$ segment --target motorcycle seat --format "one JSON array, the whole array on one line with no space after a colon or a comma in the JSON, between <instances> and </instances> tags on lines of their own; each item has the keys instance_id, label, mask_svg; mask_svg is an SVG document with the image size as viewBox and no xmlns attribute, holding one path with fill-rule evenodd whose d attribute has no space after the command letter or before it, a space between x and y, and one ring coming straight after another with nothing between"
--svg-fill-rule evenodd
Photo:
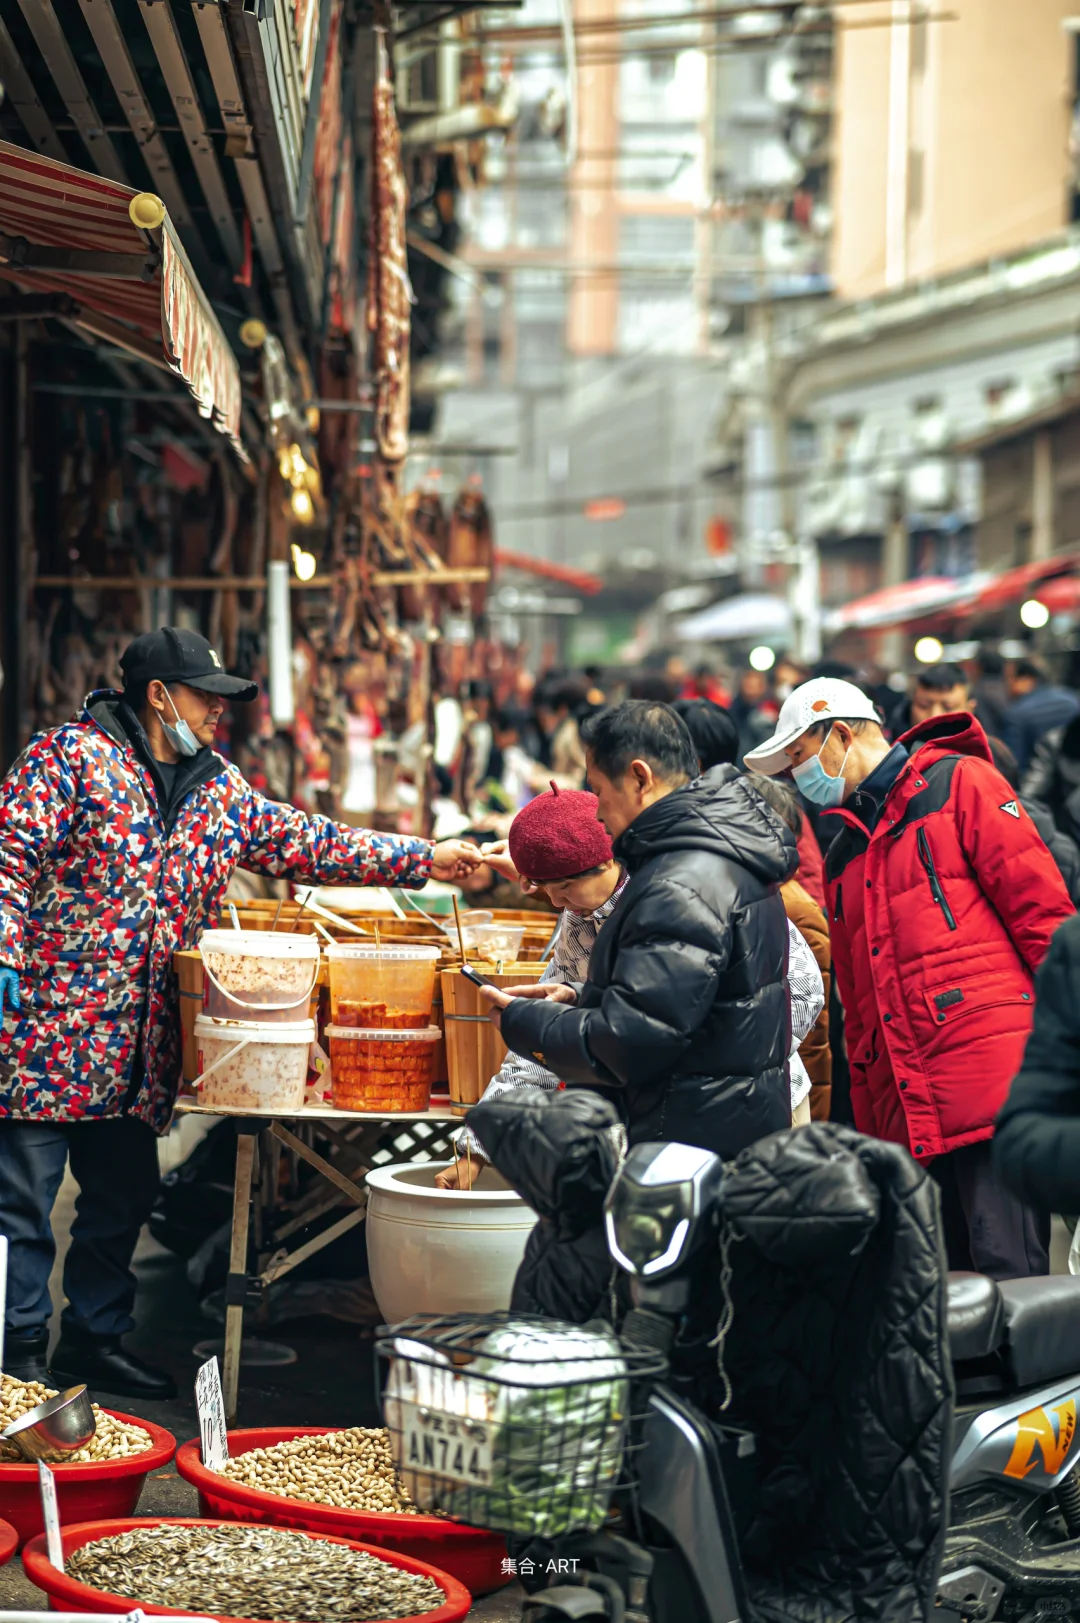
<instances>
[{"instance_id":1,"label":"motorcycle seat","mask_svg":"<svg viewBox=\"0 0 1080 1623\"><path fill-rule=\"evenodd\" d=\"M1080 1277L1066 1274L1001 1281L999 1288L1005 1310L1005 1340L1003 1355L1008 1374L1019 1388L1051 1381L1076 1372L1080 1345Z\"/></svg>"},{"instance_id":2,"label":"motorcycle seat","mask_svg":"<svg viewBox=\"0 0 1080 1623\"><path fill-rule=\"evenodd\" d=\"M991 1356L1003 1343L1005 1330L1005 1304L1000 1285L986 1276L972 1272L950 1272L947 1281L947 1324L951 1357L954 1362L966 1362Z\"/></svg>"},{"instance_id":3,"label":"motorcycle seat","mask_svg":"<svg viewBox=\"0 0 1080 1623\"><path fill-rule=\"evenodd\" d=\"M993 1368L1009 1388L1022 1389L1051 1381L1076 1372L1080 1342L1080 1277L1069 1275L1039 1276L998 1282L975 1272L950 1272L947 1282L947 1319L951 1357L955 1364L969 1367L979 1361L993 1358Z\"/></svg>"}]
</instances>

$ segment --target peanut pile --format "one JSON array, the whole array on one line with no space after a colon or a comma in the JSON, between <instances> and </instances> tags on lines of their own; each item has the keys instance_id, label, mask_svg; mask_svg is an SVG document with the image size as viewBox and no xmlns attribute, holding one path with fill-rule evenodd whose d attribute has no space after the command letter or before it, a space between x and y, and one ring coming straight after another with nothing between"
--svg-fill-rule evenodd
<instances>
[{"instance_id":1,"label":"peanut pile","mask_svg":"<svg viewBox=\"0 0 1080 1623\"><path fill-rule=\"evenodd\" d=\"M222 1474L243 1485L287 1498L365 1512L418 1513L397 1477L387 1430L356 1427L321 1435L300 1437L263 1449L255 1449L230 1459Z\"/></svg>"},{"instance_id":2,"label":"peanut pile","mask_svg":"<svg viewBox=\"0 0 1080 1623\"><path fill-rule=\"evenodd\" d=\"M152 1438L143 1428L124 1423L108 1415L93 1404L97 1427L94 1437L83 1448L71 1453L56 1453L50 1457L53 1463L103 1463L143 1452L152 1447ZM5 1373L0 1380L0 1432L37 1405L57 1395L57 1391L35 1382L23 1382ZM24 1457L14 1441L0 1441L0 1463L17 1461L25 1463Z\"/></svg>"}]
</instances>

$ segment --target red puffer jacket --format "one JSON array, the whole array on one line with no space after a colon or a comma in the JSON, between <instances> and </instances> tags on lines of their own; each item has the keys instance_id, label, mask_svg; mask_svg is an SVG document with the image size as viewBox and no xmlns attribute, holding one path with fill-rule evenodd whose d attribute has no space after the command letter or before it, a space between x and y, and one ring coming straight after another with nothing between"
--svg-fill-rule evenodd
<instances>
[{"instance_id":1,"label":"red puffer jacket","mask_svg":"<svg viewBox=\"0 0 1080 1623\"><path fill-rule=\"evenodd\" d=\"M911 755L889 792L872 836L847 808L836 813L847 825L832 844L825 862L834 969L845 1010L853 1113L859 1130L906 1146L921 1161L992 1136L994 1119L1020 1066L1033 1015L1033 976L1058 925L1074 911L1055 863L1030 819L992 763L985 733L969 714L927 720L903 736Z\"/></svg>"}]
</instances>

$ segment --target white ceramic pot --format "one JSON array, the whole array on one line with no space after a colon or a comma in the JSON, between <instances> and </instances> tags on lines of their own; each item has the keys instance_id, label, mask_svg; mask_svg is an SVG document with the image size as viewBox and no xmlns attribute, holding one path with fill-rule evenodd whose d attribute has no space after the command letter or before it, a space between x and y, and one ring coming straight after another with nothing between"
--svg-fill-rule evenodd
<instances>
[{"instance_id":1,"label":"white ceramic pot","mask_svg":"<svg viewBox=\"0 0 1080 1623\"><path fill-rule=\"evenodd\" d=\"M537 1216L491 1167L486 1167L470 1191L436 1189L434 1176L449 1163L410 1163L371 1170L365 1179L369 1195L366 1226L370 1278L376 1301L385 1321L391 1324L417 1313L488 1313L508 1308L513 1281Z\"/></svg>"}]
</instances>

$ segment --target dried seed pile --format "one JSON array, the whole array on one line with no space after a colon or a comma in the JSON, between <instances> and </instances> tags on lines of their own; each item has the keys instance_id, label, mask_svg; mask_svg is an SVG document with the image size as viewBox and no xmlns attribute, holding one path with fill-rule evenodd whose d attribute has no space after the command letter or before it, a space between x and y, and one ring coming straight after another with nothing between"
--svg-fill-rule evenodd
<instances>
[{"instance_id":1,"label":"dried seed pile","mask_svg":"<svg viewBox=\"0 0 1080 1623\"><path fill-rule=\"evenodd\" d=\"M72 1453L56 1453L51 1456L53 1463L102 1463L140 1453L152 1448L152 1437L142 1427L126 1424L108 1415L93 1404L97 1428L94 1436L86 1446ZM0 1432L34 1407L57 1395L57 1391L35 1382L23 1382L5 1373L0 1381ZM26 1461L14 1441L0 1442L0 1462Z\"/></svg>"},{"instance_id":2,"label":"dried seed pile","mask_svg":"<svg viewBox=\"0 0 1080 1623\"><path fill-rule=\"evenodd\" d=\"M372 1555L297 1532L261 1526L149 1526L83 1545L66 1559L69 1575L100 1590L195 1614L273 1620L277 1623L361 1623L365 1620L401 1618L442 1607L446 1595L432 1579L401 1570Z\"/></svg>"},{"instance_id":3,"label":"dried seed pile","mask_svg":"<svg viewBox=\"0 0 1080 1623\"><path fill-rule=\"evenodd\" d=\"M299 1437L264 1449L254 1449L229 1460L222 1474L243 1485L288 1498L366 1512L418 1513L397 1476L391 1452L389 1432L382 1428L356 1428L314 1436Z\"/></svg>"}]
</instances>

